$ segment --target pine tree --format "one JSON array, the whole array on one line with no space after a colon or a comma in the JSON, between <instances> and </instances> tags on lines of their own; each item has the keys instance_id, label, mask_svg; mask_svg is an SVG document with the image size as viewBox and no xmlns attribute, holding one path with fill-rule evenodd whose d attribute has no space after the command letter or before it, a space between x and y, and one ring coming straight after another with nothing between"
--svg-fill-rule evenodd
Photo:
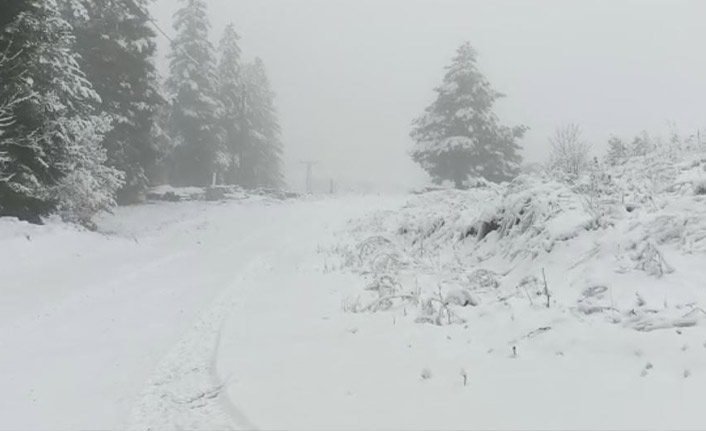
<instances>
[{"instance_id":1,"label":"pine tree","mask_svg":"<svg viewBox=\"0 0 706 431\"><path fill-rule=\"evenodd\" d=\"M622 160L623 160L629 155L629 151L628 147L625 143L621 138L615 136L611 136L608 142L609 147L607 155L607 160L609 164L614 165L618 164Z\"/></svg>"},{"instance_id":2,"label":"pine tree","mask_svg":"<svg viewBox=\"0 0 706 431\"><path fill-rule=\"evenodd\" d=\"M644 131L634 138L631 144L630 149L630 154L633 156L645 156L655 148L655 146L652 141L649 135L646 131Z\"/></svg>"},{"instance_id":3,"label":"pine tree","mask_svg":"<svg viewBox=\"0 0 706 431\"><path fill-rule=\"evenodd\" d=\"M220 122L224 135L225 147L229 157L229 168L225 179L227 183L234 184L238 182L238 168L240 164L241 152L244 139L242 134L243 128L244 102L244 85L241 63L241 51L238 44L239 38L234 26L230 24L226 28L219 45L220 61L218 66L219 96L222 107Z\"/></svg>"},{"instance_id":4,"label":"pine tree","mask_svg":"<svg viewBox=\"0 0 706 431\"><path fill-rule=\"evenodd\" d=\"M14 110L21 101L20 94L7 94L3 90L3 98L0 102L0 142L7 129L15 123L15 115ZM9 165L12 159L6 150L2 151L4 147L0 145L0 183L1 183L11 178L7 173L10 169ZM13 59L8 56L6 52L0 52L0 70L9 66ZM2 211L2 204L0 201L0 211Z\"/></svg>"},{"instance_id":5,"label":"pine tree","mask_svg":"<svg viewBox=\"0 0 706 431\"><path fill-rule=\"evenodd\" d=\"M163 102L160 92L154 61L156 50L155 34L149 25L148 0L63 0L66 15L73 27L76 38L76 49L81 57L80 64L101 99L100 110L114 117L114 128L106 134L103 143L108 153L108 164L126 172L126 181L118 196L120 203L135 203L149 185L148 174L153 174L159 154L152 138L158 108Z\"/></svg>"},{"instance_id":6,"label":"pine tree","mask_svg":"<svg viewBox=\"0 0 706 431\"><path fill-rule=\"evenodd\" d=\"M109 119L95 114L94 106L101 101L80 70L73 48L74 39L69 24L61 17L55 0L5 0L0 20L0 52L4 53L5 63L0 69L0 106L5 105L6 117L12 120L4 123L0 140L0 215L13 216L34 222L41 222L41 216L58 211L68 220L88 224L93 214L114 204L114 193L121 184L121 172L105 166L105 150L100 146L101 135L112 127Z\"/></svg>"},{"instance_id":7,"label":"pine tree","mask_svg":"<svg viewBox=\"0 0 706 431\"><path fill-rule=\"evenodd\" d=\"M181 0L184 5L175 15L174 27L177 32L170 56L170 76L167 82L167 88L170 93L172 106L168 124L168 132L176 145L172 156L170 178L171 182L177 185L190 185L203 186L211 184L212 173L223 173L228 169L229 159L224 148L222 132L218 124L220 106L216 94L217 90L216 67L214 50L208 38L210 25L208 20L205 0Z\"/></svg>"},{"instance_id":8,"label":"pine tree","mask_svg":"<svg viewBox=\"0 0 706 431\"><path fill-rule=\"evenodd\" d=\"M436 88L437 98L415 122L411 137L416 141L411 155L431 176L435 183L441 183L446 180L452 181L457 188L462 188L469 177L481 177L494 182L509 180L517 174L521 161L517 140L522 138L527 130L524 126L511 127L502 126L493 111L494 102L505 95L495 91L478 69L476 63L476 53L469 43L464 43L458 50L453 62L447 67L442 86Z\"/></svg>"},{"instance_id":9,"label":"pine tree","mask_svg":"<svg viewBox=\"0 0 706 431\"><path fill-rule=\"evenodd\" d=\"M245 88L243 139L242 156L240 166L240 184L246 187L267 187L278 188L283 186L284 182L282 174L282 160L283 148L280 138L281 132L274 103L274 94L271 89L263 61L257 57L252 64L248 64L244 72Z\"/></svg>"}]
</instances>

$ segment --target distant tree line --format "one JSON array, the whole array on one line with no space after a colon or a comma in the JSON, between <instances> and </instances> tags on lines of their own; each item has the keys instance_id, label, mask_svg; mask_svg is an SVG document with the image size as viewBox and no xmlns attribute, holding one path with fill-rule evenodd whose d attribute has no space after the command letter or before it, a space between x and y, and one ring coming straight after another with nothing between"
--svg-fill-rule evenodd
<instances>
[{"instance_id":1,"label":"distant tree line","mask_svg":"<svg viewBox=\"0 0 706 431\"><path fill-rule=\"evenodd\" d=\"M171 46L169 75L163 86L155 66L157 36L150 22L149 0L4 0L0 17L0 216L12 216L35 222L54 212L70 221L88 224L95 213L119 203L126 204L140 201L148 187L157 182L183 186L208 186L214 181L246 187L282 187L283 181L281 170L282 145L274 100L263 62L257 58L251 63L242 61L238 35L233 25L226 27L217 50L211 45L205 0L180 0L182 4L174 19L175 36Z\"/></svg>"}]
</instances>

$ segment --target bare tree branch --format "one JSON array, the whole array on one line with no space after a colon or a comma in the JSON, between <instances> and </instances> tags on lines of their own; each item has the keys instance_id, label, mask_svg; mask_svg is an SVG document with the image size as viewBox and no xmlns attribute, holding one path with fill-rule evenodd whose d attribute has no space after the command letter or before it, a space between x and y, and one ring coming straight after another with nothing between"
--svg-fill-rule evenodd
<instances>
[{"instance_id":1,"label":"bare tree branch","mask_svg":"<svg viewBox=\"0 0 706 431\"><path fill-rule=\"evenodd\" d=\"M555 171L573 176L578 176L585 168L588 164L589 160L590 145L582 139L580 127L576 124L570 124L557 128L554 134L549 140L552 146L552 150L550 162L550 168Z\"/></svg>"}]
</instances>

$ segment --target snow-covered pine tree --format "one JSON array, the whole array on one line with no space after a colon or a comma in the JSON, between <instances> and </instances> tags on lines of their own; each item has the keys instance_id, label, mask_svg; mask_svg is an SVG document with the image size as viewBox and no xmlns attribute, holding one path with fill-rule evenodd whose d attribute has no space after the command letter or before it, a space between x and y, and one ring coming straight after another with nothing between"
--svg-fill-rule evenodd
<instances>
[{"instance_id":1,"label":"snow-covered pine tree","mask_svg":"<svg viewBox=\"0 0 706 431\"><path fill-rule=\"evenodd\" d=\"M95 115L94 106L101 101L80 70L73 48L72 27L61 17L55 0L5 0L0 18L0 52L4 53L6 62L0 69L0 105L10 103L9 115L12 120L4 125L0 139L0 153L2 157L2 173L0 177L0 215L13 216L34 222L41 222L41 217L57 210L68 220L88 224L93 213L114 205L114 193L121 186L122 173L105 165L105 152L100 143L102 134L111 128L109 120L102 116Z\"/></svg>"},{"instance_id":2,"label":"snow-covered pine tree","mask_svg":"<svg viewBox=\"0 0 706 431\"><path fill-rule=\"evenodd\" d=\"M476 63L477 54L469 42L462 44L451 64L447 66L442 86L435 89L438 97L415 122L411 136L416 143L410 155L430 174L435 183L451 180L458 189L471 177L481 177L494 182L509 180L518 173L521 160L517 141L523 137L527 129L523 126L507 127L499 124L498 118L493 112L493 106L496 100L505 96L493 89L487 80L478 69Z\"/></svg>"},{"instance_id":3,"label":"snow-covered pine tree","mask_svg":"<svg viewBox=\"0 0 706 431\"><path fill-rule=\"evenodd\" d=\"M152 138L158 108L164 101L160 94L158 78L154 62L156 50L155 34L149 23L148 0L62 0L66 17L73 26L76 39L76 50L81 55L80 65L101 99L100 110L112 116L114 120L114 128L106 134L103 143L107 151L109 164L126 173L126 183L117 195L120 203L135 203L150 184L148 176L153 173L159 154Z\"/></svg>"},{"instance_id":4,"label":"snow-covered pine tree","mask_svg":"<svg viewBox=\"0 0 706 431\"><path fill-rule=\"evenodd\" d=\"M184 5L176 12L174 27L177 33L170 55L170 75L167 81L167 89L170 93L172 106L168 123L168 133L174 141L175 148L171 157L170 182L176 185L188 185L205 186L211 183L213 173L222 174L228 170L229 158L224 148L223 135L218 123L220 107L217 95L217 79L214 49L209 40L209 24L205 0L180 0Z\"/></svg>"},{"instance_id":5,"label":"snow-covered pine tree","mask_svg":"<svg viewBox=\"0 0 706 431\"><path fill-rule=\"evenodd\" d=\"M257 57L253 63L246 65L244 72L245 90L245 106L243 131L244 139L240 169L240 184L246 187L269 187L278 188L283 186L282 163L283 146L279 136L281 132L274 103L274 94L271 89L263 61Z\"/></svg>"},{"instance_id":6,"label":"snow-covered pine tree","mask_svg":"<svg viewBox=\"0 0 706 431\"><path fill-rule=\"evenodd\" d=\"M652 151L655 147L653 141L647 132L643 131L633 139L633 142L631 143L629 151L631 156L645 156Z\"/></svg>"},{"instance_id":7,"label":"snow-covered pine tree","mask_svg":"<svg viewBox=\"0 0 706 431\"><path fill-rule=\"evenodd\" d=\"M15 123L15 115L14 110L17 105L22 101L19 94L3 94L3 99L0 99L0 140L5 132L5 130ZM9 154L0 147L0 182L1 182L9 178L4 175L6 170L9 170L9 163L11 160ZM10 65L11 59L6 52L0 52L0 70ZM0 202L0 210L2 206Z\"/></svg>"},{"instance_id":8,"label":"snow-covered pine tree","mask_svg":"<svg viewBox=\"0 0 706 431\"><path fill-rule=\"evenodd\" d=\"M619 163L623 160L628 157L629 153L629 149L625 142L620 138L616 136L610 136L608 143L609 148L606 157L607 160L610 165L615 165Z\"/></svg>"},{"instance_id":9,"label":"snow-covered pine tree","mask_svg":"<svg viewBox=\"0 0 706 431\"><path fill-rule=\"evenodd\" d=\"M226 27L219 45L220 60L218 65L219 97L222 107L220 122L224 135L225 147L229 157L229 168L225 176L225 182L229 184L236 184L238 180L238 169L240 165L240 161L243 139L242 133L244 117L244 84L241 63L241 52L238 42L240 38L235 29L234 25L230 24Z\"/></svg>"}]
</instances>

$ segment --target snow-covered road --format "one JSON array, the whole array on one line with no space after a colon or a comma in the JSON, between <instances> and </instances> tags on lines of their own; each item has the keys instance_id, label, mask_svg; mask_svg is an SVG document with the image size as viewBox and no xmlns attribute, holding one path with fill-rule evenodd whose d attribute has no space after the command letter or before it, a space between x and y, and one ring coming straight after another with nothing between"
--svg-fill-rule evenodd
<instances>
[{"instance_id":1,"label":"snow-covered road","mask_svg":"<svg viewBox=\"0 0 706 431\"><path fill-rule=\"evenodd\" d=\"M39 227L5 221L0 227L0 267L2 294L0 314L0 429L24 429L215 428L254 427L225 394L231 383L214 368L223 320L248 306L240 292L258 290L280 263L315 256L317 244L349 218L400 201L396 199L355 198L342 201L324 200L280 203L252 202L206 205L202 203L165 204L126 208L100 222L105 235L81 232L55 224ZM275 294L274 306L297 306L279 302ZM263 325L254 319L249 325ZM277 289L294 289L285 285Z\"/></svg>"}]
</instances>

